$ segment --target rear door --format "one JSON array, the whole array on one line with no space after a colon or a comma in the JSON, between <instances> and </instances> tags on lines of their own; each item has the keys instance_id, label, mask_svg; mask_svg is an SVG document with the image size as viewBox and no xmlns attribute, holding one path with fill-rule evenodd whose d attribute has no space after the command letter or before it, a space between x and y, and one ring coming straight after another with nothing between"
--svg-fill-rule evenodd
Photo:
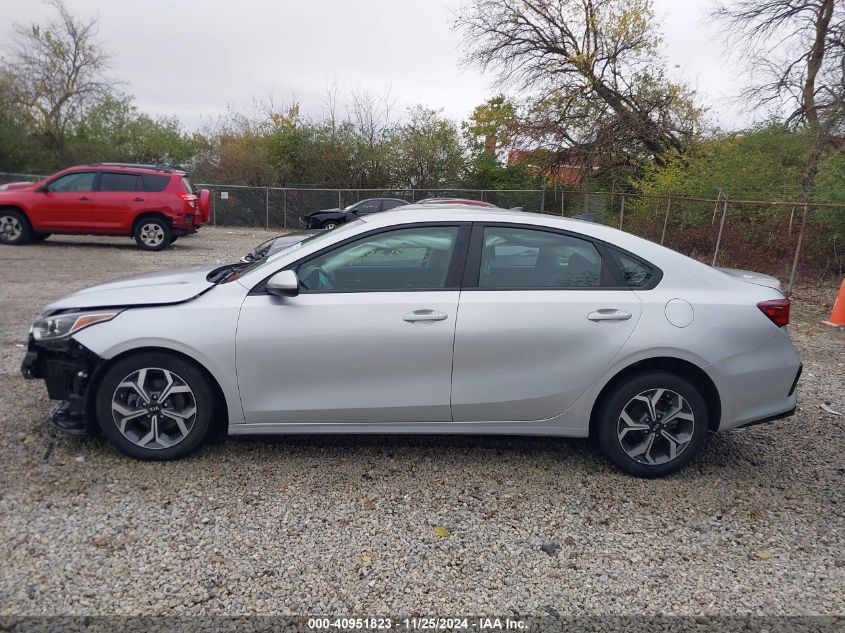
<instances>
[{"instance_id":1,"label":"rear door","mask_svg":"<svg viewBox=\"0 0 845 633\"><path fill-rule=\"evenodd\" d=\"M632 333L641 313L640 301L632 290L622 287L606 249L580 236L553 229L502 224L474 225L456 328L453 369L452 414L455 422L542 420L555 417L572 405L612 360Z\"/></svg>"},{"instance_id":2,"label":"rear door","mask_svg":"<svg viewBox=\"0 0 845 633\"><path fill-rule=\"evenodd\" d=\"M44 232L56 232L83 233L90 232L93 191L97 174L95 171L76 171L56 178L47 184L42 191L36 192L33 197L32 211L34 223Z\"/></svg>"},{"instance_id":3,"label":"rear door","mask_svg":"<svg viewBox=\"0 0 845 633\"><path fill-rule=\"evenodd\" d=\"M139 174L128 172L111 172L103 171L100 176L98 188L93 194L92 213L92 225L94 231L104 233L129 232L135 217L145 209L147 195L144 189L143 182Z\"/></svg>"}]
</instances>

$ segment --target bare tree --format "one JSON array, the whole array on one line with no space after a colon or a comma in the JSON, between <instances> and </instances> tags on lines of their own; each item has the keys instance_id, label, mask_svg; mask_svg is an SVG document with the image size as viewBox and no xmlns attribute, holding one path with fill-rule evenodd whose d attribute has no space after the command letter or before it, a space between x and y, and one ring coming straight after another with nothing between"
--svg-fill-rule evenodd
<instances>
[{"instance_id":1,"label":"bare tree","mask_svg":"<svg viewBox=\"0 0 845 633\"><path fill-rule=\"evenodd\" d=\"M655 29L651 0L475 0L458 17L456 25L464 31L469 49L468 61L498 73L499 85L511 85L532 95L527 131L535 140L549 142L561 147L564 153L574 150L589 154L622 148L631 156L645 156L662 163L669 152L682 150L696 133L701 111L694 106L691 91L667 79L658 50L660 38Z\"/></svg>"},{"instance_id":2,"label":"bare tree","mask_svg":"<svg viewBox=\"0 0 845 633\"><path fill-rule=\"evenodd\" d=\"M749 76L751 84L744 94L753 106L783 113L788 123L805 128L809 134L811 144L802 184L805 201L811 201L820 159L836 133L841 133L845 122L845 0L741 0L731 5L719 4L712 15L726 27L726 39L749 64Z\"/></svg>"},{"instance_id":3,"label":"bare tree","mask_svg":"<svg viewBox=\"0 0 845 633\"><path fill-rule=\"evenodd\" d=\"M114 93L116 83L103 75L109 64L109 57L97 40L97 19L84 20L74 17L67 9L62 0L50 0L49 4L55 9L58 16L44 26L34 25L28 26L16 25L13 45L0 66L0 75L8 88L5 98L7 105L13 108L30 128L44 136L49 147L59 155L63 150L65 137L70 127L89 109Z\"/></svg>"}]
</instances>

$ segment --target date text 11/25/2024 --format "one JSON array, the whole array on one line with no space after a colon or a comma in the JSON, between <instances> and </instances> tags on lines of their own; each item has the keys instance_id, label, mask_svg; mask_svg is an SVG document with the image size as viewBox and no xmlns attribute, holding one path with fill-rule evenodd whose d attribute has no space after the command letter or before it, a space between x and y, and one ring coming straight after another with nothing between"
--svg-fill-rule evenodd
<instances>
[{"instance_id":1,"label":"date text 11/25/2024","mask_svg":"<svg viewBox=\"0 0 845 633\"><path fill-rule=\"evenodd\" d=\"M490 617L423 617L401 618L358 617L344 618L315 617L308 619L307 624L308 628L314 630L403 630L426 631L481 630L510 630L514 631L527 630L527 623L521 619Z\"/></svg>"}]
</instances>

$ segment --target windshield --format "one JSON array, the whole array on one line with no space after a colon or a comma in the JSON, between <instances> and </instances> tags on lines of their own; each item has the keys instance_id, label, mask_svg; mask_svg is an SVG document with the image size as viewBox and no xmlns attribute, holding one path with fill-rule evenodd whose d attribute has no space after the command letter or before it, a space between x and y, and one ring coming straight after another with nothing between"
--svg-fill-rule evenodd
<instances>
[{"instance_id":1,"label":"windshield","mask_svg":"<svg viewBox=\"0 0 845 633\"><path fill-rule=\"evenodd\" d=\"M270 263L277 261L280 257L300 248L305 243L311 244L316 243L336 237L338 234L353 231L365 222L359 218L355 220L344 224L330 231L321 231L317 233L309 235L279 251L268 256L233 270L232 274L226 277L223 283L228 282L244 276Z\"/></svg>"}]
</instances>

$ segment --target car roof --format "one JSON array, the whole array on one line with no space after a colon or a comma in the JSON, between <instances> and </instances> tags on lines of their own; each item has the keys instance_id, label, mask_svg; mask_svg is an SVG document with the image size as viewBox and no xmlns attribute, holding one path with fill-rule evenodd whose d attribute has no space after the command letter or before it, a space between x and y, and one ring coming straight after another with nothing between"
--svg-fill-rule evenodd
<instances>
[{"instance_id":1,"label":"car roof","mask_svg":"<svg viewBox=\"0 0 845 633\"><path fill-rule=\"evenodd\" d=\"M104 163L95 163L71 167L68 171L79 169L83 170L94 169L121 172L119 171L142 172L160 174L164 173L169 174L186 175L187 172L164 165L141 164L123 163L114 163L106 162Z\"/></svg>"}]
</instances>

